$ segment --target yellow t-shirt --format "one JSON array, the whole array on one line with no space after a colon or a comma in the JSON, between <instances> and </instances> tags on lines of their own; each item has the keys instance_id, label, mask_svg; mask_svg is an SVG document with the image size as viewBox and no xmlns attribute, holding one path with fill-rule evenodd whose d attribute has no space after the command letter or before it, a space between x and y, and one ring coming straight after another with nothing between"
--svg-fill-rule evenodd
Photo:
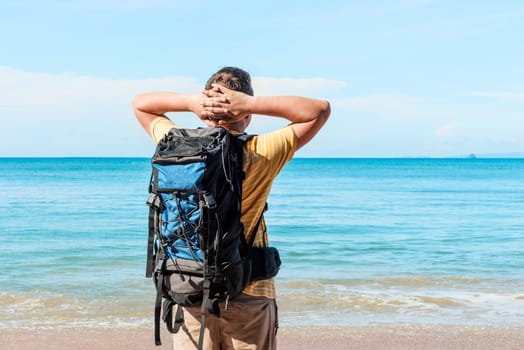
<instances>
[{"instance_id":1,"label":"yellow t-shirt","mask_svg":"<svg viewBox=\"0 0 524 350\"><path fill-rule=\"evenodd\" d=\"M274 180L284 165L292 159L295 152L297 143L296 136L291 125L276 131L253 137L245 144L243 169L246 176L242 186L241 223L242 221L247 236L254 228L258 219L263 212ZM253 282L244 289L244 294L276 298L274 279L268 279ZM179 127L165 117L158 117L151 123L150 132L156 144L172 127ZM253 245L257 247L268 246L268 237L265 223L262 219Z\"/></svg>"}]
</instances>

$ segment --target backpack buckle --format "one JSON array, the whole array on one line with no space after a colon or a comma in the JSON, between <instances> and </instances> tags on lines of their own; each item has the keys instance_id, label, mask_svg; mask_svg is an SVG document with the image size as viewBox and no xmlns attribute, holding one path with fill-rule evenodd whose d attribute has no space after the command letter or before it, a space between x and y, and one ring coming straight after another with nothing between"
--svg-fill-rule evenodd
<instances>
[{"instance_id":1,"label":"backpack buckle","mask_svg":"<svg viewBox=\"0 0 524 350\"><path fill-rule=\"evenodd\" d=\"M211 193L206 193L202 195L205 203L208 208L212 209L216 208L216 201L214 197Z\"/></svg>"}]
</instances>

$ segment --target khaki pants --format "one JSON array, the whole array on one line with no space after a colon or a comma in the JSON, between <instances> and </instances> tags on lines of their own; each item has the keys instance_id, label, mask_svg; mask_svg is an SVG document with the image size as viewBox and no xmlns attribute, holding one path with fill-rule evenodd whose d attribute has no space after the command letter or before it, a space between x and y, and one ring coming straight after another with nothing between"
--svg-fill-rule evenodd
<instances>
[{"instance_id":1,"label":"khaki pants","mask_svg":"<svg viewBox=\"0 0 524 350\"><path fill-rule=\"evenodd\" d=\"M276 350L276 336L278 325L277 307L275 300L263 297L255 297L243 294L233 300L229 300L227 310L224 303L220 303L220 317L208 313L205 320L206 326L204 337L204 350ZM200 331L200 307L184 308L184 323L178 332L173 335L174 350L197 349Z\"/></svg>"}]
</instances>

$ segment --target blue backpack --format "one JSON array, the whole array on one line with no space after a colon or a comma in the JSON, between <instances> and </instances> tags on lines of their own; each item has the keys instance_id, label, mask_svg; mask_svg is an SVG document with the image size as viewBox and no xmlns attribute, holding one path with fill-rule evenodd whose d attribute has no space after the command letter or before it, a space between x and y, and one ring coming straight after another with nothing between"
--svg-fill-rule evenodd
<instances>
[{"instance_id":1,"label":"blue backpack","mask_svg":"<svg viewBox=\"0 0 524 350\"><path fill-rule=\"evenodd\" d=\"M262 217L260 217L253 232L246 239L240 217L241 213L243 170L243 146L250 136L245 134L233 135L223 128L178 129L174 127L158 144L152 159L152 171L149 189L149 232L146 276L154 278L157 291L155 306L155 343L160 346L160 316L163 308L163 318L170 332L176 333L183 322L182 306L201 306L201 329L198 348L202 347L206 311L219 316L218 302L238 296L250 281L275 276L281 263L275 248L261 250L251 247ZM266 272L265 257L271 255L271 264ZM262 261L262 267L252 266L254 260ZM172 312L176 304L177 310Z\"/></svg>"}]
</instances>

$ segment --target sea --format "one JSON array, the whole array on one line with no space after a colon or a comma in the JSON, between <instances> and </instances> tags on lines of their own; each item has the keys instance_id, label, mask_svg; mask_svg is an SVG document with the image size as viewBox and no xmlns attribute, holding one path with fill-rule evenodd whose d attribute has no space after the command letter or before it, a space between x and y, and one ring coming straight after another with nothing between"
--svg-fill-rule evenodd
<instances>
[{"instance_id":1,"label":"sea","mask_svg":"<svg viewBox=\"0 0 524 350\"><path fill-rule=\"evenodd\" d=\"M271 244L279 249L283 263L276 280L281 326L359 326L393 324L432 324L447 325L524 326L524 159L424 159L324 159L296 158L286 166L274 183L266 216ZM0 329L42 329L67 327L111 328L152 327L155 291L152 281L145 276L148 183L151 169L149 158L0 158Z\"/></svg>"}]
</instances>

